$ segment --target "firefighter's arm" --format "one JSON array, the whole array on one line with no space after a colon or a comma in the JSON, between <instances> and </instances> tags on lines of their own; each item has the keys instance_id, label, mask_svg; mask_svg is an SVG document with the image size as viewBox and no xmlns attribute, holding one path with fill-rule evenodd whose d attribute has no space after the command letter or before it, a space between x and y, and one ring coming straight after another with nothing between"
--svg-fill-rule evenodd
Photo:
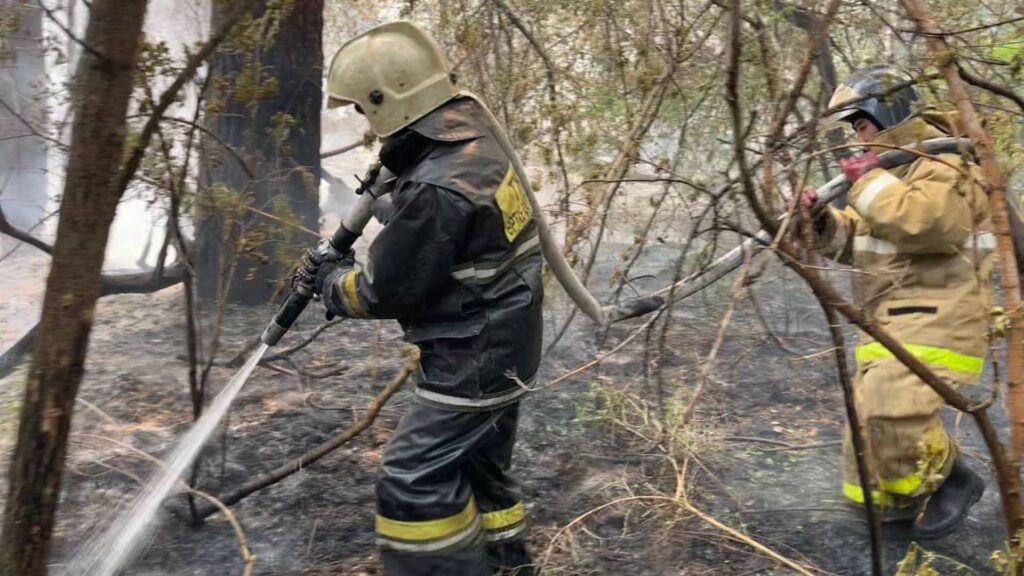
<instances>
[{"instance_id":1,"label":"firefighter's arm","mask_svg":"<svg viewBox=\"0 0 1024 576\"><path fill-rule=\"evenodd\" d=\"M893 243L901 253L944 253L965 241L971 229L971 210L964 195L966 182L955 168L937 161L923 160L911 173L905 183L887 170L880 168L873 169L857 180L848 194L849 203L871 230L871 235Z\"/></svg>"},{"instance_id":2,"label":"firefighter's arm","mask_svg":"<svg viewBox=\"0 0 1024 576\"><path fill-rule=\"evenodd\" d=\"M356 267L335 281L332 304L345 316L363 318L401 318L421 308L448 283L458 249L467 230L470 211L467 200L445 189L421 183L408 183L393 197L395 211L370 247L366 269Z\"/></svg>"}]
</instances>

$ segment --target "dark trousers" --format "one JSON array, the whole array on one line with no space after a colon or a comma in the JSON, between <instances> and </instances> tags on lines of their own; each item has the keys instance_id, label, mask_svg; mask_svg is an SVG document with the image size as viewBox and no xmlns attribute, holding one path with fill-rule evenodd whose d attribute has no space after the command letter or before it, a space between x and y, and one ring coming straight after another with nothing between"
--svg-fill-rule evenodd
<instances>
[{"instance_id":1,"label":"dark trousers","mask_svg":"<svg viewBox=\"0 0 1024 576\"><path fill-rule=\"evenodd\" d=\"M519 408L518 403L492 411L462 412L415 404L403 418L386 449L376 487L377 507L376 529L386 573L390 576L410 576L444 574L463 576L487 576L500 572L524 576L531 573L525 543L526 526L524 509L517 485L510 472Z\"/></svg>"}]
</instances>

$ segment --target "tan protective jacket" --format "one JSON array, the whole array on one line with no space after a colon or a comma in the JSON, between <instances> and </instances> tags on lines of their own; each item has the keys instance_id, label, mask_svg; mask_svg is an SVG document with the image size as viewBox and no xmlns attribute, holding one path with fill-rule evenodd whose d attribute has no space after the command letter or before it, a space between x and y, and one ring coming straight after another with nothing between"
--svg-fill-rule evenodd
<instances>
[{"instance_id":1,"label":"tan protective jacket","mask_svg":"<svg viewBox=\"0 0 1024 576\"><path fill-rule=\"evenodd\" d=\"M991 232L989 200L981 184L980 168L971 161L955 154L941 154L935 159L925 158L888 170L878 168L867 173L854 184L848 195L848 207L842 211L831 209L833 217L822 238L827 244L821 254L854 266L852 281L855 302L882 327L898 338L910 351L943 376L957 382L975 381L981 372L987 347L987 312L991 304L991 277L996 237ZM902 146L954 133L955 116L927 111L876 136L875 143ZM943 402L922 383L918 386L892 386L870 411L876 416L900 417L937 411ZM863 333L855 352L859 368L893 358L884 347Z\"/></svg>"}]
</instances>

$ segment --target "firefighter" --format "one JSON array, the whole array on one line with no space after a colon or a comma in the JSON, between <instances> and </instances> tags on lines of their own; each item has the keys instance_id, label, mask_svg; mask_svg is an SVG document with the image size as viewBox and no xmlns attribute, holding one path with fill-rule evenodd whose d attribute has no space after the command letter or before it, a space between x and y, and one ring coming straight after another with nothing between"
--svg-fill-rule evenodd
<instances>
[{"instance_id":1,"label":"firefighter","mask_svg":"<svg viewBox=\"0 0 1024 576\"><path fill-rule=\"evenodd\" d=\"M399 424L384 453L376 488L376 536L385 570L390 576L435 575L533 574L527 549L524 505L510 469L521 400L537 373L542 346L542 262L538 233L520 176L494 136L499 129L475 99L459 94L439 45L424 31L410 22L401 21L378 26L344 44L331 61L326 88L329 106L354 105L382 140L379 159L396 176L389 218L369 249L365 266L357 266L351 256L319 265L315 287L329 313L351 318L388 318L400 321L406 338L421 350L414 403Z\"/></svg>"},{"instance_id":2,"label":"firefighter","mask_svg":"<svg viewBox=\"0 0 1024 576\"><path fill-rule=\"evenodd\" d=\"M980 379L986 351L995 239L991 232L990 209L977 164L962 154L942 154L886 170L879 167L877 154L890 146L909 146L923 140L959 134L956 115L918 106L919 97L905 76L890 65L876 65L855 71L835 92L829 104L837 118L850 123L860 143L873 145L862 155L840 161L842 170L851 185L845 210L827 209L816 220L822 254L858 269L851 277L854 299L867 315L937 374L955 385L975 383ZM867 451L873 474L871 496L889 522L915 520L914 531L922 539L942 538L957 529L984 492L984 481L967 466L939 417L944 401L879 343L862 333L855 349L857 371L854 383L855 402L867 442ZM864 504L848 425L844 439L843 494L857 505ZM813 203L817 194L811 189L803 194L804 203Z\"/></svg>"}]
</instances>

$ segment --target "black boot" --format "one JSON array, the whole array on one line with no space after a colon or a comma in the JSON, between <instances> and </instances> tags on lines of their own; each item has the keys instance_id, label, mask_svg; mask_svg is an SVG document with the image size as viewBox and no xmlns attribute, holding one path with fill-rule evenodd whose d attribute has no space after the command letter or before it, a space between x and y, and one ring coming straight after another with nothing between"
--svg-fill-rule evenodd
<instances>
[{"instance_id":1,"label":"black boot","mask_svg":"<svg viewBox=\"0 0 1024 576\"><path fill-rule=\"evenodd\" d=\"M489 543L487 547L488 560L493 570L502 576L534 576L535 572L532 565L532 561L524 539L520 538L498 543Z\"/></svg>"},{"instance_id":2,"label":"black boot","mask_svg":"<svg viewBox=\"0 0 1024 576\"><path fill-rule=\"evenodd\" d=\"M915 524L915 535L923 540L933 540L947 536L956 530L966 518L971 507L980 500L985 488L984 481L965 464L962 458L957 458L947 479L929 499L926 505L924 513Z\"/></svg>"}]
</instances>

